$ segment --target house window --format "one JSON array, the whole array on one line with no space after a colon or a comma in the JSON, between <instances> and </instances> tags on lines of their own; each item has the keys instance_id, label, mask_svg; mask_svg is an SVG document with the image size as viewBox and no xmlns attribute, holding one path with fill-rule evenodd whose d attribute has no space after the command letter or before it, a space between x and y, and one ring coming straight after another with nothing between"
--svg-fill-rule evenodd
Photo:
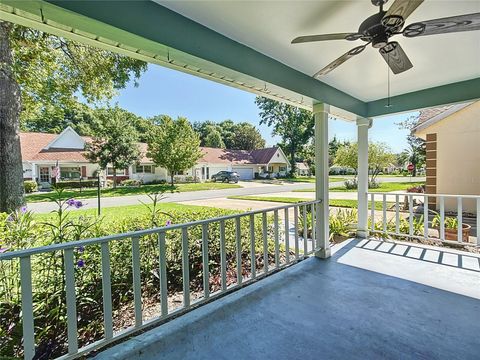
<instances>
[{"instance_id":1,"label":"house window","mask_svg":"<svg viewBox=\"0 0 480 360\"><path fill-rule=\"evenodd\" d=\"M279 171L283 172L281 171L285 171L288 169L284 166L280 166L279 169Z\"/></svg>"},{"instance_id":2,"label":"house window","mask_svg":"<svg viewBox=\"0 0 480 360\"><path fill-rule=\"evenodd\" d=\"M121 176L125 175L125 169L117 169L116 171L117 175L116 173L117 176ZM107 170L107 174L108 176L112 176L114 175L113 168L114 167L108 167Z\"/></svg>"},{"instance_id":3,"label":"house window","mask_svg":"<svg viewBox=\"0 0 480 360\"><path fill-rule=\"evenodd\" d=\"M65 180L76 179L80 179L81 175L81 172L80 167L60 167L60 175L61 179L67 179Z\"/></svg>"},{"instance_id":4,"label":"house window","mask_svg":"<svg viewBox=\"0 0 480 360\"><path fill-rule=\"evenodd\" d=\"M136 173L139 173L152 174L156 171L155 170L154 166L150 165L136 165L135 170Z\"/></svg>"},{"instance_id":5,"label":"house window","mask_svg":"<svg viewBox=\"0 0 480 360\"><path fill-rule=\"evenodd\" d=\"M178 171L174 174L177 175L184 175L184 171Z\"/></svg>"}]
</instances>

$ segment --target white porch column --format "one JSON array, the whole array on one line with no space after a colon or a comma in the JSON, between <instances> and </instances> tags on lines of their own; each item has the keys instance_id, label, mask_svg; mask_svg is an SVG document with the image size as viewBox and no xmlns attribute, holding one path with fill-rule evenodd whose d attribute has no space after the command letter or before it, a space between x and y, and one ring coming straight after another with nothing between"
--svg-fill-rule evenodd
<instances>
[{"instance_id":1,"label":"white porch column","mask_svg":"<svg viewBox=\"0 0 480 360\"><path fill-rule=\"evenodd\" d=\"M368 230L368 176L369 178L368 169L368 130L372 124L372 120L368 118L357 118L358 150L358 172L357 176L358 182L357 194L358 198L358 214L357 237L362 238L366 238Z\"/></svg>"},{"instance_id":2,"label":"white porch column","mask_svg":"<svg viewBox=\"0 0 480 360\"><path fill-rule=\"evenodd\" d=\"M329 105L325 104L314 104L313 111L315 118L315 168L316 200L322 200L322 202L316 206L316 216L315 229L316 241L315 256L322 258L327 258L331 256L329 241L329 192L328 175L329 171L328 160L328 123Z\"/></svg>"},{"instance_id":3,"label":"white porch column","mask_svg":"<svg viewBox=\"0 0 480 360\"><path fill-rule=\"evenodd\" d=\"M35 163L31 163L31 171L32 169L31 174L32 180L35 181L38 176L37 171L37 164Z\"/></svg>"}]
</instances>

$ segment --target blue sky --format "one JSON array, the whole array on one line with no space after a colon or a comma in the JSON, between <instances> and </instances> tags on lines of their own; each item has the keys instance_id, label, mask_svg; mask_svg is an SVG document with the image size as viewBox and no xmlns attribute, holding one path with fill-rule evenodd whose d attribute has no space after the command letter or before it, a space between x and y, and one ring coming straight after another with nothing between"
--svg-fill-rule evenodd
<instances>
[{"instance_id":1,"label":"blue sky","mask_svg":"<svg viewBox=\"0 0 480 360\"><path fill-rule=\"evenodd\" d=\"M254 102L255 95L247 92L163 67L150 64L148 71L139 79L139 86L135 87L131 84L120 92L113 102L118 102L119 106L139 115L146 117L163 114L173 117L184 116L192 122L209 120L216 121L230 119L236 122L246 121L257 126L269 145L275 145L279 139L271 136L271 128L259 125L259 112ZM405 148L407 131L398 129L395 123L403 120L413 114L403 114L375 120L370 133L372 141L382 141L390 145L393 151L398 152ZM335 134L340 140L356 140L356 125L335 119L329 122L330 127L329 134L331 139Z\"/></svg>"}]
</instances>

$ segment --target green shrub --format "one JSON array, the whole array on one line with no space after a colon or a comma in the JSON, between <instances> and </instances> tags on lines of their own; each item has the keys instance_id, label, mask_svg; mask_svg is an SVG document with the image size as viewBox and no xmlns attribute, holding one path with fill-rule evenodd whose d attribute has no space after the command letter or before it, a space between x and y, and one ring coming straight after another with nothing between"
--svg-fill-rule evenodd
<instances>
[{"instance_id":1,"label":"green shrub","mask_svg":"<svg viewBox=\"0 0 480 360\"><path fill-rule=\"evenodd\" d=\"M24 188L26 193L30 193L38 191L38 185L35 181L29 180L25 180L24 183Z\"/></svg>"},{"instance_id":2,"label":"green shrub","mask_svg":"<svg viewBox=\"0 0 480 360\"><path fill-rule=\"evenodd\" d=\"M82 203L73 199L62 201L62 190L57 190L57 209L48 220L37 222L28 211L23 210L9 215L0 213L0 248L4 251L10 251L134 231L160 226L166 226L228 215L237 212L213 208L196 208L163 212L158 201L161 194L152 195L153 205L148 204L148 213L134 214L130 217L108 219L92 216L74 216L68 209L72 207L81 207ZM60 356L66 352L66 314L64 284L64 268L62 252L32 256L32 267L36 340L38 356L49 358ZM103 325L101 263L101 249L99 245L78 246L74 252L78 323L79 345L83 346L101 338L103 334ZM21 322L20 279L18 262L0 261L0 356L21 356ZM118 315L133 300L132 285L133 276L131 263L132 243L129 238L109 243L113 312ZM140 237L142 297L158 302L159 277L159 263L158 234ZM180 230L166 231L166 264L169 294L182 292L182 235ZM193 226L188 229L190 287L194 292L203 290L202 247L202 226ZM220 274L220 227L217 222L208 226L210 287L212 291L218 290ZM225 244L228 273L236 272L236 228L234 220L225 220ZM251 261L250 254L249 217L243 217L240 222L242 255L242 264L247 274ZM262 270L263 264L262 216L255 216L255 263ZM269 254L274 254L273 229L268 227Z\"/></svg>"},{"instance_id":3,"label":"green shrub","mask_svg":"<svg viewBox=\"0 0 480 360\"><path fill-rule=\"evenodd\" d=\"M83 181L77 180L69 180L67 181L61 181L56 183L55 186L58 189L64 189L85 188L90 188L97 187L98 180L81 180Z\"/></svg>"},{"instance_id":4,"label":"green shrub","mask_svg":"<svg viewBox=\"0 0 480 360\"><path fill-rule=\"evenodd\" d=\"M444 225L446 229L458 229L458 219L454 217L445 217L444 220ZM435 216L432 221L432 227L435 228L440 228L441 218L439 214L435 215Z\"/></svg>"},{"instance_id":5,"label":"green shrub","mask_svg":"<svg viewBox=\"0 0 480 360\"><path fill-rule=\"evenodd\" d=\"M138 187L143 184L142 183L140 180L132 179L125 179L127 180L122 180L120 184L123 186L127 186Z\"/></svg>"},{"instance_id":6,"label":"green shrub","mask_svg":"<svg viewBox=\"0 0 480 360\"><path fill-rule=\"evenodd\" d=\"M168 182L164 179L156 179L146 182L143 183L146 185L150 185L161 184L165 184Z\"/></svg>"}]
</instances>

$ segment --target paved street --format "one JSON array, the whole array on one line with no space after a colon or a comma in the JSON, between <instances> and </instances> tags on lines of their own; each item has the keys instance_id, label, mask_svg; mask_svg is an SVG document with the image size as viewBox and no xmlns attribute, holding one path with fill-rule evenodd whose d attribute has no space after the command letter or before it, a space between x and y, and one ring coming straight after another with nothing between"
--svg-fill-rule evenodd
<instances>
[{"instance_id":1,"label":"paved street","mask_svg":"<svg viewBox=\"0 0 480 360\"><path fill-rule=\"evenodd\" d=\"M217 190L211 190L165 194L165 198L162 202L186 202L197 201L202 204L204 200L219 199L224 199L230 196L239 195L263 195L269 194L277 196L287 196L313 198L314 193L302 192L292 192L292 190L313 188L315 184L309 183L291 183L277 184L257 182L240 182L241 188L237 188ZM131 195L133 196L107 197L101 199L101 204L102 208L117 206L134 205L138 205L141 201L146 203L151 202L147 195ZM29 203L28 208L34 212L41 213L46 213L56 209L56 204L51 202L39 202L37 203ZM378 179L382 182L419 181L424 181L424 178L407 178L390 177ZM83 209L93 208L97 207L97 198L83 199L84 205ZM343 193L349 195L339 195L339 198L356 198L356 193ZM331 182L329 187L341 186L343 182Z\"/></svg>"}]
</instances>

